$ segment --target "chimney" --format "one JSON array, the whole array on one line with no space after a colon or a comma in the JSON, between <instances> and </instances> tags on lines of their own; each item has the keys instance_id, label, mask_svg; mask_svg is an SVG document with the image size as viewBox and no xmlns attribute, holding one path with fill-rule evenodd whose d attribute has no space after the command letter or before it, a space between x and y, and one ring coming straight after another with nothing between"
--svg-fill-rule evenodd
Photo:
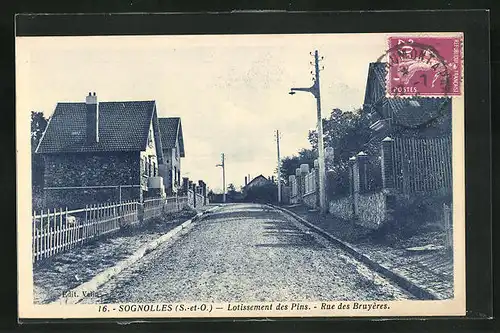
<instances>
[{"instance_id":1,"label":"chimney","mask_svg":"<svg viewBox=\"0 0 500 333\"><path fill-rule=\"evenodd\" d=\"M89 95L86 98L86 111L87 109L86 116L86 140L87 144L93 144L99 141L99 130L98 132L99 124L99 115L97 99L95 92L92 95L89 91Z\"/></svg>"},{"instance_id":2,"label":"chimney","mask_svg":"<svg viewBox=\"0 0 500 333\"><path fill-rule=\"evenodd\" d=\"M245 176L245 186L247 186L248 180L247 176Z\"/></svg>"}]
</instances>

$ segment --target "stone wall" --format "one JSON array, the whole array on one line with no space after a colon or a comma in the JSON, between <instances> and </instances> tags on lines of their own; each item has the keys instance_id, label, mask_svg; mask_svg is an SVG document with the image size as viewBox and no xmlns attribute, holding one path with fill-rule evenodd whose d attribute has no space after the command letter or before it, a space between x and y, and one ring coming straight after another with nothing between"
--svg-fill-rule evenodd
<instances>
[{"instance_id":1,"label":"stone wall","mask_svg":"<svg viewBox=\"0 0 500 333\"><path fill-rule=\"evenodd\" d=\"M289 186L282 186L281 189L281 199L283 204L290 204L291 191L291 187Z\"/></svg>"},{"instance_id":2,"label":"stone wall","mask_svg":"<svg viewBox=\"0 0 500 333\"><path fill-rule=\"evenodd\" d=\"M357 196L356 205L357 223L366 227L374 229L378 228L385 222L387 218L386 205L385 194L382 192L376 192L372 193L358 194Z\"/></svg>"},{"instance_id":3,"label":"stone wall","mask_svg":"<svg viewBox=\"0 0 500 333\"><path fill-rule=\"evenodd\" d=\"M98 154L94 153L89 154L85 153L65 154L50 154L44 155L45 169L44 178L45 182L44 187L96 186L111 185L139 185L140 164L138 152L123 152L121 153L102 153Z\"/></svg>"},{"instance_id":4,"label":"stone wall","mask_svg":"<svg viewBox=\"0 0 500 333\"><path fill-rule=\"evenodd\" d=\"M67 208L69 210L85 208L88 205L95 205L107 203L118 203L120 200L120 192L119 188L103 188L99 189L46 189L44 192L44 205L45 209L63 209ZM132 200L139 200L140 196L140 188L121 188L121 198L122 202Z\"/></svg>"},{"instance_id":5,"label":"stone wall","mask_svg":"<svg viewBox=\"0 0 500 333\"><path fill-rule=\"evenodd\" d=\"M188 205L192 207L193 207L195 198L195 192L190 189L189 189L187 194L188 198Z\"/></svg>"},{"instance_id":6,"label":"stone wall","mask_svg":"<svg viewBox=\"0 0 500 333\"><path fill-rule=\"evenodd\" d=\"M204 205L204 196L200 194L196 193L195 196L196 194L196 207L200 207Z\"/></svg>"},{"instance_id":7,"label":"stone wall","mask_svg":"<svg viewBox=\"0 0 500 333\"><path fill-rule=\"evenodd\" d=\"M312 192L303 196L303 200L304 204L312 208L317 208L317 196L316 192Z\"/></svg>"},{"instance_id":8,"label":"stone wall","mask_svg":"<svg viewBox=\"0 0 500 333\"><path fill-rule=\"evenodd\" d=\"M83 208L87 205L99 204L111 202L120 202L120 185L140 185L140 164L138 152L123 152L121 153L102 153L50 154L44 155L45 170L44 175L44 208L66 208L70 209ZM121 202L128 200L141 200L141 192L140 188L121 187ZM91 187L93 186L114 186L109 188L71 188L72 187ZM52 189L50 187L70 187L70 188Z\"/></svg>"},{"instance_id":9,"label":"stone wall","mask_svg":"<svg viewBox=\"0 0 500 333\"><path fill-rule=\"evenodd\" d=\"M348 196L332 200L329 204L329 213L335 216L345 220L350 220L354 218L353 203L352 197Z\"/></svg>"}]
</instances>

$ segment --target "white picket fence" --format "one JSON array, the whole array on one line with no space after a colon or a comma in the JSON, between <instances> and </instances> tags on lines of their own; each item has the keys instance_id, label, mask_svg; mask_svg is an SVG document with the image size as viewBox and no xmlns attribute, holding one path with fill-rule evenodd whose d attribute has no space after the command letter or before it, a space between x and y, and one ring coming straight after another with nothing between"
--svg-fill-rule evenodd
<instances>
[{"instance_id":1,"label":"white picket fence","mask_svg":"<svg viewBox=\"0 0 500 333\"><path fill-rule=\"evenodd\" d=\"M187 197L173 197L165 199L153 199L145 200L143 204L135 201L129 201L121 203L112 203L88 206L83 209L71 210L56 209L33 212L32 221L32 256L33 262L39 261L88 242L99 237L118 231L123 226L133 225L160 215L164 212L174 212L182 210L188 203ZM141 205L144 208L142 218L140 218Z\"/></svg>"}]
</instances>

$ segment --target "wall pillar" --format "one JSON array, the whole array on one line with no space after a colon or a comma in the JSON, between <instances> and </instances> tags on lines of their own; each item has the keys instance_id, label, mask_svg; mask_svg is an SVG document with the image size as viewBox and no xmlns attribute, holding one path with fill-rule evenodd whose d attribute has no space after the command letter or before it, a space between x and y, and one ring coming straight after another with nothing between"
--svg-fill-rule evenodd
<instances>
[{"instance_id":1,"label":"wall pillar","mask_svg":"<svg viewBox=\"0 0 500 333\"><path fill-rule=\"evenodd\" d=\"M301 164L299 169L300 171L300 175L299 180L301 191L301 202L303 202L303 197L305 193L306 185L306 176L309 172L309 165L307 164Z\"/></svg>"},{"instance_id":2,"label":"wall pillar","mask_svg":"<svg viewBox=\"0 0 500 333\"><path fill-rule=\"evenodd\" d=\"M189 186L189 178L187 177L183 177L182 180L182 191L184 195L187 195Z\"/></svg>"},{"instance_id":3,"label":"wall pillar","mask_svg":"<svg viewBox=\"0 0 500 333\"><path fill-rule=\"evenodd\" d=\"M297 203L302 202L302 195L303 195L300 178L300 168L297 168L296 171L295 178L296 182L297 194Z\"/></svg>"},{"instance_id":4,"label":"wall pillar","mask_svg":"<svg viewBox=\"0 0 500 333\"><path fill-rule=\"evenodd\" d=\"M362 151L357 154L356 162L357 166L358 178L359 189L359 193L363 193L367 191L368 187L367 163L368 155Z\"/></svg>"},{"instance_id":5,"label":"wall pillar","mask_svg":"<svg viewBox=\"0 0 500 333\"><path fill-rule=\"evenodd\" d=\"M193 192L193 206L195 207L197 206L197 202L196 193L197 193L196 184L191 182L191 188Z\"/></svg>"},{"instance_id":6,"label":"wall pillar","mask_svg":"<svg viewBox=\"0 0 500 333\"><path fill-rule=\"evenodd\" d=\"M203 205L206 205L207 203L207 187L205 182L204 181L200 181L201 191L201 193L203 197Z\"/></svg>"},{"instance_id":7,"label":"wall pillar","mask_svg":"<svg viewBox=\"0 0 500 333\"><path fill-rule=\"evenodd\" d=\"M319 181L319 176L320 178L319 169L319 163L318 159L315 159L314 162L314 169L311 171L313 171L315 176L314 181L315 179L315 183L316 203L316 207L320 207L320 200Z\"/></svg>"}]
</instances>

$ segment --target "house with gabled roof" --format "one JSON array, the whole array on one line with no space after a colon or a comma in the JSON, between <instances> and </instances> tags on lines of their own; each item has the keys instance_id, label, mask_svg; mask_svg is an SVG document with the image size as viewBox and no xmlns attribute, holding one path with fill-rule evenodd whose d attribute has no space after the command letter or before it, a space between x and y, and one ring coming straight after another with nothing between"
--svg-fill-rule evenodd
<instances>
[{"instance_id":1,"label":"house with gabled roof","mask_svg":"<svg viewBox=\"0 0 500 333\"><path fill-rule=\"evenodd\" d=\"M373 228L378 228L390 221L394 223L409 220L414 216L408 211L418 206L419 212L426 212L426 216L414 214L420 218L435 222L442 218L439 212L439 205L451 202L452 177L451 122L452 116L451 99L446 97L399 96L389 97L386 94L387 63L370 63L368 73L363 109L363 116L370 121L371 137L365 144L365 149L356 153L349 160L349 196L341 198L336 198L330 202L330 212L342 218L355 220L360 224Z\"/></svg>"},{"instance_id":2,"label":"house with gabled roof","mask_svg":"<svg viewBox=\"0 0 500 333\"><path fill-rule=\"evenodd\" d=\"M58 103L35 152L43 156L44 164L44 207L81 208L92 204L130 200L142 200L148 197L162 195L163 187L161 178L158 171L158 166L164 163L161 137L155 101L126 101L98 102L95 93L89 93L84 102L63 102Z\"/></svg>"},{"instance_id":3,"label":"house with gabled roof","mask_svg":"<svg viewBox=\"0 0 500 333\"><path fill-rule=\"evenodd\" d=\"M167 118L159 118L159 125L161 136L163 157L164 156L163 162L160 166L159 170L160 174L163 178L164 186L167 194L172 195L182 192L181 164L181 158L185 157L184 141L183 137L181 119L178 117L169 117Z\"/></svg>"},{"instance_id":4,"label":"house with gabled roof","mask_svg":"<svg viewBox=\"0 0 500 333\"><path fill-rule=\"evenodd\" d=\"M420 137L428 137L447 136L451 135L451 102L450 98L423 97L418 96L390 97L386 97L387 64L383 62L369 63L369 66L363 108L363 112L370 115L372 122L370 127L373 131L373 136L379 142L387 136L409 137L407 136Z\"/></svg>"},{"instance_id":5,"label":"house with gabled roof","mask_svg":"<svg viewBox=\"0 0 500 333\"><path fill-rule=\"evenodd\" d=\"M267 178L261 174L251 180L249 182L245 184L244 189L245 190L247 190L251 188L264 186L268 185L273 184L273 181L272 180Z\"/></svg>"},{"instance_id":6,"label":"house with gabled roof","mask_svg":"<svg viewBox=\"0 0 500 333\"><path fill-rule=\"evenodd\" d=\"M419 96L386 97L386 83L387 63L370 63L369 68L363 108L363 112L368 113L371 117L372 122L370 126L372 133L371 144L383 148L378 148L378 152L385 150L385 154L381 157L385 163L383 170L385 182L405 194L416 193L428 193L434 191L445 193L451 191L452 169L451 155L452 111L450 98L423 97Z\"/></svg>"}]
</instances>

